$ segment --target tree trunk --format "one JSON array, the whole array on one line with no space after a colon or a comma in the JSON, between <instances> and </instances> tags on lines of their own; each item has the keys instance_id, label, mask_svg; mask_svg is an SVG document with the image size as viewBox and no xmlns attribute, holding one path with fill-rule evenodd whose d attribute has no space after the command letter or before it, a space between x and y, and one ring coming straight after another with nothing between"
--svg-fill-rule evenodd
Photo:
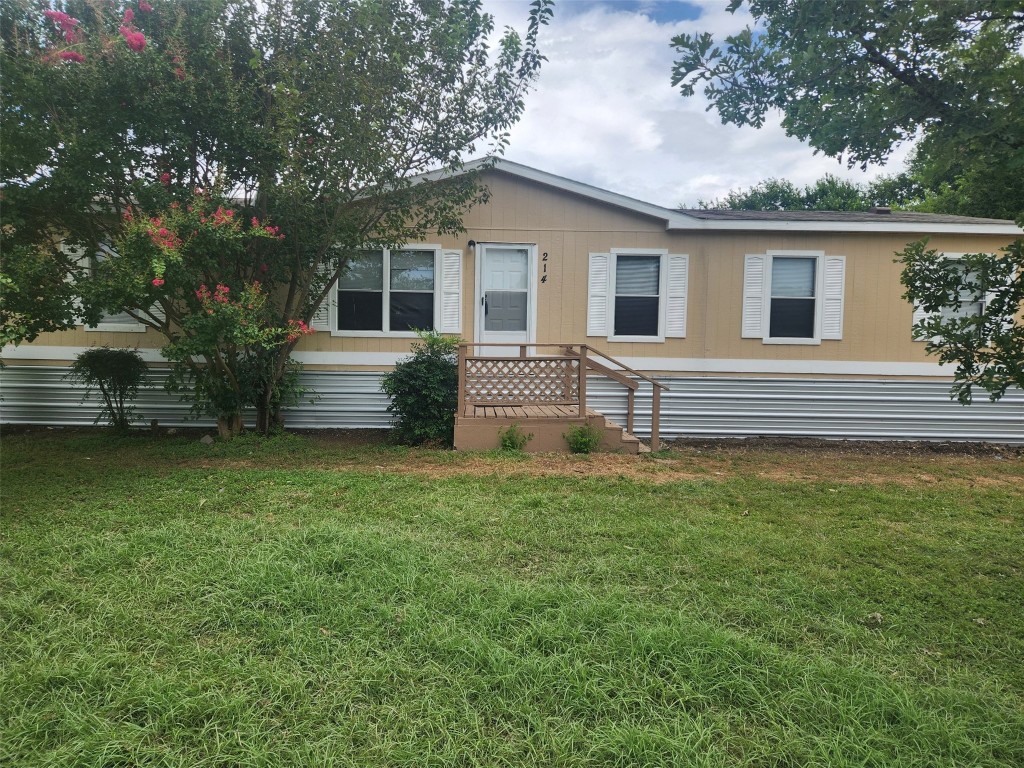
<instances>
[{"instance_id":1,"label":"tree trunk","mask_svg":"<svg viewBox=\"0 0 1024 768\"><path fill-rule=\"evenodd\" d=\"M269 383L265 387L264 391L260 395L259 402L256 403L256 429L257 433L265 436L270 434L273 430L275 425L275 410L271 405L273 389L273 385Z\"/></svg>"},{"instance_id":2,"label":"tree trunk","mask_svg":"<svg viewBox=\"0 0 1024 768\"><path fill-rule=\"evenodd\" d=\"M225 440L230 439L240 434L242 430L242 417L240 413L236 413L228 416L218 416L217 422L218 434L220 438Z\"/></svg>"}]
</instances>

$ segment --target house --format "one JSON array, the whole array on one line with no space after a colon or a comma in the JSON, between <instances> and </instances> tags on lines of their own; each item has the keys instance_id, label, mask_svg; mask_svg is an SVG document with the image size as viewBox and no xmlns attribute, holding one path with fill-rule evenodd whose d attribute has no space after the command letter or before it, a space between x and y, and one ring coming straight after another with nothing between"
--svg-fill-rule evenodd
<instances>
[{"instance_id":1,"label":"house","mask_svg":"<svg viewBox=\"0 0 1024 768\"><path fill-rule=\"evenodd\" d=\"M574 343L616 360L605 367L631 369L668 386L662 393L660 426L662 436L808 435L841 438L1024 441L1024 393L1012 390L997 404L980 399L968 408L949 401L950 371L925 354L925 343L912 338L914 308L904 300L894 253L913 240L929 236L930 246L948 254L994 252L1024 232L1010 221L880 210L854 213L674 210L657 206L501 159L484 177L492 197L465 217L466 234L369 254L353 265L313 323L318 332L302 340L294 356L305 365L305 382L321 398L289 415L291 427L375 427L388 423L378 377L409 351L413 328L431 326L478 344L474 353L520 354L517 345ZM150 361L159 362L159 335L113 317L109 324L44 335L32 344L4 351L4 422L91 423L94 414L60 377L81 348L101 344L139 347ZM605 376L586 377L587 404L624 424L628 396L620 383ZM187 409L155 388L138 402L139 412L168 424L181 422ZM636 398L636 433L651 432L653 390L642 386L628 395Z\"/></svg>"}]
</instances>

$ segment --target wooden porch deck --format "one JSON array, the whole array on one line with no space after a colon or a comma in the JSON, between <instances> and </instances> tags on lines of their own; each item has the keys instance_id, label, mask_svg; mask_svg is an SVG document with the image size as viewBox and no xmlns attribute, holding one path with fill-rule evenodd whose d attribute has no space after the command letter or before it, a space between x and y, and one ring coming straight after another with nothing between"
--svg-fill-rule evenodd
<instances>
[{"instance_id":1,"label":"wooden porch deck","mask_svg":"<svg viewBox=\"0 0 1024 768\"><path fill-rule=\"evenodd\" d=\"M466 404L461 416L468 418L496 418L523 421L534 419L580 419L580 407L576 405L500 405ZM598 412L587 408L587 416L599 416Z\"/></svg>"},{"instance_id":2,"label":"wooden porch deck","mask_svg":"<svg viewBox=\"0 0 1024 768\"><path fill-rule=\"evenodd\" d=\"M461 451L499 448L502 432L517 424L531 438L526 449L532 451L567 451L565 436L570 428L587 424L601 432L601 450L637 453L647 449L633 434L635 392L640 380L649 382L653 388L652 431L651 449L658 450L659 394L665 385L629 368L584 344L485 345L491 347L511 346L510 354L473 355L473 348L484 345L464 343L459 347L459 403L455 421L455 447ZM625 386L628 391L626 428L605 419L604 415L586 406L586 382L588 372L603 375ZM538 354L541 347L555 351ZM608 364L599 362L594 357L604 358ZM528 355L530 347L538 352Z\"/></svg>"}]
</instances>

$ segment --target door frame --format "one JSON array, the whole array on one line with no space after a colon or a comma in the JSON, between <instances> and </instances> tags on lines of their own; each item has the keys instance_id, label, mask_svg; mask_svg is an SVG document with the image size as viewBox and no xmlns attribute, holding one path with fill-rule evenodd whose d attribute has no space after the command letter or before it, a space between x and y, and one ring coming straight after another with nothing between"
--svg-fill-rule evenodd
<instances>
[{"instance_id":1,"label":"door frame","mask_svg":"<svg viewBox=\"0 0 1024 768\"><path fill-rule=\"evenodd\" d=\"M537 335L537 258L538 247L536 243L484 242L478 242L475 247L475 264L474 327L474 342L481 343L484 330L484 314L483 310L484 284L483 262L485 249L489 247L504 247L518 249L526 249L528 253L528 262L527 269L528 281L527 298L528 302L527 323L527 343L535 343Z\"/></svg>"}]
</instances>

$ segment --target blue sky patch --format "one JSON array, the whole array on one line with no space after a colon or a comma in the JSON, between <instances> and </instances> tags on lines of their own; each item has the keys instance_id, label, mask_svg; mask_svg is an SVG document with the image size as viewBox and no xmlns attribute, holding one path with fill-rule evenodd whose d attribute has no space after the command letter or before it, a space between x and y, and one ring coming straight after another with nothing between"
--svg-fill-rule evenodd
<instances>
[{"instance_id":1,"label":"blue sky patch","mask_svg":"<svg viewBox=\"0 0 1024 768\"><path fill-rule=\"evenodd\" d=\"M602 8L611 12L633 13L643 15L660 24L668 24L686 20L694 20L701 16L702 10L698 3L681 0L564 0L556 3L556 13L582 13L597 8ZM723 6L726 0L722 0Z\"/></svg>"}]
</instances>

